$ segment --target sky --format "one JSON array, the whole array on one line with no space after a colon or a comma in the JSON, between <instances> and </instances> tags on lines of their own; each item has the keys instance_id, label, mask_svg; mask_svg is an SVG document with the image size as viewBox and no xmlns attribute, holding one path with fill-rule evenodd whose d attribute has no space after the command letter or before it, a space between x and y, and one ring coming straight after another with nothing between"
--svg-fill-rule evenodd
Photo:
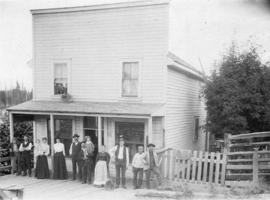
<instances>
[{"instance_id":1,"label":"sky","mask_svg":"<svg viewBox=\"0 0 270 200\"><path fill-rule=\"evenodd\" d=\"M210 74L215 67L215 63L219 61L232 43L234 41L243 49L247 49L247 42L250 41L258 46L260 55L263 61L270 61L270 7L265 0L171 0L170 35L170 50L199 70L204 70L206 74ZM30 62L32 57L32 21L30 9L50 8L59 7L78 6L129 1L135 0L0 0L0 88L9 88L15 85L16 81L23 84L28 89L32 89L32 71Z\"/></svg>"}]
</instances>

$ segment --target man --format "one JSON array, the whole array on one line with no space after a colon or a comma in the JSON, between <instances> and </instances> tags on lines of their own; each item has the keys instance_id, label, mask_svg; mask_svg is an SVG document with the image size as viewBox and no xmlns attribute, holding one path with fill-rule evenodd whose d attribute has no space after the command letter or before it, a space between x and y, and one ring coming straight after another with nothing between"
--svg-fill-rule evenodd
<instances>
[{"instance_id":1,"label":"man","mask_svg":"<svg viewBox=\"0 0 270 200\"><path fill-rule=\"evenodd\" d=\"M161 178L160 173L158 168L159 166L159 164L156 152L155 151L155 145L151 143L147 145L148 149L147 153L146 154L146 164L145 169L146 181L146 185L149 190L150 188L150 181L151 173L155 174L157 178L159 186L160 184L161 186Z\"/></svg>"},{"instance_id":2,"label":"man","mask_svg":"<svg viewBox=\"0 0 270 200\"><path fill-rule=\"evenodd\" d=\"M82 172L80 167L79 166L79 154L81 150L81 145L79 141L79 136L78 134L74 134L73 137L73 141L70 147L69 152L70 155L72 159L73 176L73 180L76 180L77 174L77 168L78 166L79 176L79 180L83 179L82 178Z\"/></svg>"},{"instance_id":3,"label":"man","mask_svg":"<svg viewBox=\"0 0 270 200\"><path fill-rule=\"evenodd\" d=\"M12 174L16 173L17 175L21 172L20 167L20 154L19 149L20 145L16 137L14 137L11 144L10 145L11 162L12 170Z\"/></svg>"},{"instance_id":4,"label":"man","mask_svg":"<svg viewBox=\"0 0 270 200\"><path fill-rule=\"evenodd\" d=\"M120 136L119 141L119 145L117 145L110 150L110 153L112 157L115 157L116 178L116 188L119 188L120 182L120 173L121 171L122 184L122 188L125 188L126 190L125 181L125 176L126 170L129 165L129 154L128 149L124 144L124 140L123 136Z\"/></svg>"},{"instance_id":5,"label":"man","mask_svg":"<svg viewBox=\"0 0 270 200\"><path fill-rule=\"evenodd\" d=\"M85 143L81 143L81 150L79 154L79 163L82 173L82 183L87 183L87 180L90 185L91 183L92 174L93 162L93 157L92 159L93 154L89 153L88 152Z\"/></svg>"},{"instance_id":6,"label":"man","mask_svg":"<svg viewBox=\"0 0 270 200\"><path fill-rule=\"evenodd\" d=\"M29 140L28 136L24 136L24 140L23 143L21 143L19 150L22 153L21 157L22 155L22 164L23 176L26 176L27 174L27 169L28 171L28 175L30 178L31 174L31 156L32 144Z\"/></svg>"},{"instance_id":7,"label":"man","mask_svg":"<svg viewBox=\"0 0 270 200\"><path fill-rule=\"evenodd\" d=\"M138 151L134 156L132 161L133 173L133 183L134 189L140 189L142 185L143 175L144 166L146 162L145 159L145 153L143 151L143 145L139 145L138 147Z\"/></svg>"}]
</instances>

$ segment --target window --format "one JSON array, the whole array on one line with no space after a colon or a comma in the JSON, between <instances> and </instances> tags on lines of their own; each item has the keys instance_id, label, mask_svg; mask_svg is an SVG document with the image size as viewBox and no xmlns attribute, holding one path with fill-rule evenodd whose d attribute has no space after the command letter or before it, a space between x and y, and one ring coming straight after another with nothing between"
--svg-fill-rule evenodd
<instances>
[{"instance_id":1,"label":"window","mask_svg":"<svg viewBox=\"0 0 270 200\"><path fill-rule=\"evenodd\" d=\"M72 119L55 119L55 138L58 137L59 137L61 142L64 144L65 150L65 154L68 155L69 155L69 149L72 142Z\"/></svg>"},{"instance_id":2,"label":"window","mask_svg":"<svg viewBox=\"0 0 270 200\"><path fill-rule=\"evenodd\" d=\"M123 63L122 80L122 96L127 97L137 97L138 95L138 88L139 70L139 63L137 62L125 62Z\"/></svg>"},{"instance_id":3,"label":"window","mask_svg":"<svg viewBox=\"0 0 270 200\"><path fill-rule=\"evenodd\" d=\"M199 136L199 118L197 115L194 119L194 141L197 141Z\"/></svg>"},{"instance_id":4,"label":"window","mask_svg":"<svg viewBox=\"0 0 270 200\"><path fill-rule=\"evenodd\" d=\"M68 88L68 70L67 63L55 63L54 66L54 94L56 95L67 94Z\"/></svg>"}]
</instances>

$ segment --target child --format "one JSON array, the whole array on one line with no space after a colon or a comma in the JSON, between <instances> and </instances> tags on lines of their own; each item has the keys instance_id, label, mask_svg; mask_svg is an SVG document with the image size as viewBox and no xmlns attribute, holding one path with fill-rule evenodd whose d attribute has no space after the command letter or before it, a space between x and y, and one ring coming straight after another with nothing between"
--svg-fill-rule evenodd
<instances>
[{"instance_id":1,"label":"child","mask_svg":"<svg viewBox=\"0 0 270 200\"><path fill-rule=\"evenodd\" d=\"M143 176L144 164L146 163L145 158L145 153L143 151L143 146L141 145L138 146L138 151L134 156L132 161L133 173L134 174L133 179L133 183L134 189L140 189L142 185Z\"/></svg>"},{"instance_id":2,"label":"child","mask_svg":"<svg viewBox=\"0 0 270 200\"><path fill-rule=\"evenodd\" d=\"M101 152L99 152L96 159L96 164L97 162L95 169L95 178L94 185L99 186L104 186L106 183L109 177L109 173L108 172L109 167L110 155L105 151L105 147L103 144L101 147Z\"/></svg>"},{"instance_id":3,"label":"child","mask_svg":"<svg viewBox=\"0 0 270 200\"><path fill-rule=\"evenodd\" d=\"M79 163L80 169L82 172L82 182L83 184L87 182L87 180L90 185L91 183L92 174L93 162L93 157L92 159L93 154L89 153L88 153L85 142L84 144L83 142L81 145L81 151L79 153Z\"/></svg>"},{"instance_id":4,"label":"child","mask_svg":"<svg viewBox=\"0 0 270 200\"><path fill-rule=\"evenodd\" d=\"M93 155L95 148L95 147L91 140L90 136L85 136L85 145L88 153L92 153Z\"/></svg>"}]
</instances>

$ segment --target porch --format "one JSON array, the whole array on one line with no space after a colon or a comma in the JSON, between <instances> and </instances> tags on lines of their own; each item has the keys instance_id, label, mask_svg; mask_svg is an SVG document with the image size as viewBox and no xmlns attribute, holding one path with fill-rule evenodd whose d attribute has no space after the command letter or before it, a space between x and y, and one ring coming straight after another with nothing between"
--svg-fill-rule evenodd
<instances>
[{"instance_id":1,"label":"porch","mask_svg":"<svg viewBox=\"0 0 270 200\"><path fill-rule=\"evenodd\" d=\"M138 145L143 145L146 147L147 143L154 142L158 148L164 147L165 140L164 135L162 105L158 104L126 103L105 103L83 102L63 102L41 101L31 101L10 108L8 109L10 118L10 138L12 139L14 135L13 125L14 121L29 120L33 121L33 144L44 137L48 137L48 142L50 146L55 143L55 137L60 137L61 141L65 147L67 167L69 172L72 170L71 161L69 154L69 148L72 141L72 135L76 133L80 136L80 142L86 136L90 136L96 147L95 152L96 154L101 145L105 145L107 150L111 149L118 141L119 135L124 135L126 145L130 150L130 161L136 151ZM50 170L53 169L53 151L48 157ZM111 168L111 174L115 174L114 166L110 164Z\"/></svg>"}]
</instances>

